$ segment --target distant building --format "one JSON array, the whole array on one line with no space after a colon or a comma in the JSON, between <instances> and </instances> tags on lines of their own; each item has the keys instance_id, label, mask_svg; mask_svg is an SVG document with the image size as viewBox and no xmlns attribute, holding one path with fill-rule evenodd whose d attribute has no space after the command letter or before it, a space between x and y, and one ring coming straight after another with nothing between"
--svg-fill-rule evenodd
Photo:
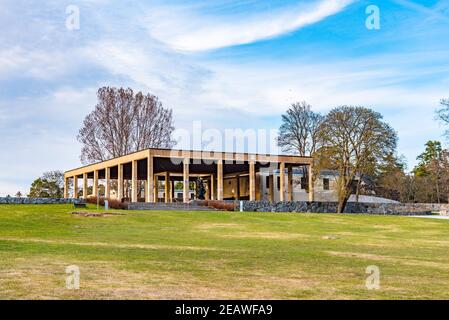
<instances>
[{"instance_id":1,"label":"distant building","mask_svg":"<svg viewBox=\"0 0 449 320\"><path fill-rule=\"evenodd\" d=\"M323 202L331 202L338 201L337 181L338 177L338 171L334 170L321 170L315 180L313 188L314 192L314 201ZM308 179L304 176L302 168L297 168L293 170L293 197L294 201L308 201ZM392 203L399 203L396 201L376 196L374 192L367 195L365 194L359 195L359 202ZM267 172L261 171L262 180L260 178L262 198L267 198L270 192L269 181L269 176ZM279 201L280 195L280 173L277 169L274 173L274 197L275 201ZM357 175L352 186L352 192L349 201L354 202L357 200L355 195L357 186L360 176ZM367 184L367 180L365 178L360 182L362 187Z\"/></svg>"},{"instance_id":2,"label":"distant building","mask_svg":"<svg viewBox=\"0 0 449 320\"><path fill-rule=\"evenodd\" d=\"M338 176L338 172L333 170L322 170L315 180L313 188L314 190L314 201L338 201L337 188L336 184ZM308 201L308 180L303 173L302 168L297 168L293 170L293 200L298 201ZM280 195L280 181L281 177L279 170L274 171L274 195L275 201L279 201ZM261 187L262 193L266 195L270 193L268 173L262 171L261 174L264 177L261 180ZM353 186L353 194L355 190L359 177L356 177Z\"/></svg>"}]
</instances>

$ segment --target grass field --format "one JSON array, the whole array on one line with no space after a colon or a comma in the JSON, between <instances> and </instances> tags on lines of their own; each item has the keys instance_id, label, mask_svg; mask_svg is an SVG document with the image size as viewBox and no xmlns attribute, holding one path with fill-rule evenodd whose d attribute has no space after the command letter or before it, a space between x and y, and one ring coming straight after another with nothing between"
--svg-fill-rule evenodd
<instances>
[{"instance_id":1,"label":"grass field","mask_svg":"<svg viewBox=\"0 0 449 320\"><path fill-rule=\"evenodd\" d=\"M85 217L71 215L72 207L67 205L18 206L0 205L0 299L7 299L269 299L449 299L449 221L405 217L352 215L249 213L201 212L138 212L126 211L126 215L109 217ZM380 290L365 289L365 268L370 265L377 265L381 270ZM80 290L68 290L65 285L66 269L70 264L80 267Z\"/></svg>"}]
</instances>

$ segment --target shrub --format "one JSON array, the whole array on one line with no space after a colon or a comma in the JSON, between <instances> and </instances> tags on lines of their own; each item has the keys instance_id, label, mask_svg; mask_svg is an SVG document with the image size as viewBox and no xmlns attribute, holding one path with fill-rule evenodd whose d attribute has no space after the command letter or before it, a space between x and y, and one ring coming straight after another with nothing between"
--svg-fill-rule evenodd
<instances>
[{"instance_id":1,"label":"shrub","mask_svg":"<svg viewBox=\"0 0 449 320\"><path fill-rule=\"evenodd\" d=\"M128 203L126 202L121 202L120 200L116 199L108 199L109 208L114 209L120 209L124 210L128 209ZM93 197L88 197L86 200L87 203L96 205L97 203L97 199L99 199L95 196L91 196ZM99 205L102 206L106 205L105 204L105 199L104 197L100 197L99 201Z\"/></svg>"},{"instance_id":2,"label":"shrub","mask_svg":"<svg viewBox=\"0 0 449 320\"><path fill-rule=\"evenodd\" d=\"M197 201L197 203L200 207L201 206L207 207L208 205L209 200L201 200Z\"/></svg>"},{"instance_id":3,"label":"shrub","mask_svg":"<svg viewBox=\"0 0 449 320\"><path fill-rule=\"evenodd\" d=\"M199 204L220 210L229 211L234 211L235 207L234 203L233 202L229 202L216 200L207 200L203 201L206 203L202 204Z\"/></svg>"},{"instance_id":4,"label":"shrub","mask_svg":"<svg viewBox=\"0 0 449 320\"><path fill-rule=\"evenodd\" d=\"M109 202L109 208L114 209L118 209L127 210L128 208L128 203L126 202L122 202L117 199L110 199Z\"/></svg>"},{"instance_id":5,"label":"shrub","mask_svg":"<svg viewBox=\"0 0 449 320\"><path fill-rule=\"evenodd\" d=\"M98 198L95 196L90 196L92 197L87 197L86 202L87 203L91 204L95 204L96 206ZM100 198L100 203L98 203L102 206L104 206L104 200L103 198ZM101 200L103 199L103 201Z\"/></svg>"}]
</instances>

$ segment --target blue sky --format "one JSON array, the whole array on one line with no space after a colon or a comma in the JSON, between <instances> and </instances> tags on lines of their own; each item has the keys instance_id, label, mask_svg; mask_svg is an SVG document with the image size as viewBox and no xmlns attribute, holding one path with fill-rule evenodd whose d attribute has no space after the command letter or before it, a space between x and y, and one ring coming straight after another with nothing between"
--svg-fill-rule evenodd
<instances>
[{"instance_id":1,"label":"blue sky","mask_svg":"<svg viewBox=\"0 0 449 320\"><path fill-rule=\"evenodd\" d=\"M84 117L95 106L97 89L102 86L127 86L159 96L164 105L173 109L177 128L192 128L192 121L201 120L204 128L277 129L280 122L280 116L292 102L304 100L323 113L335 106L346 104L363 105L378 110L399 133L399 153L405 155L411 168L427 139L441 139L444 128L435 120L434 113L440 99L449 96L449 1L411 1L403 0L371 1L333 0L285 1L220 0L216 1L115 1L102 0L42 1L3 0L0 4L0 154L0 195L28 192L31 181L45 171L57 169L64 170L79 166L80 145L75 139ZM381 30L367 30L365 8L373 4L380 8ZM80 10L80 30L66 29L67 5L77 5Z\"/></svg>"}]
</instances>

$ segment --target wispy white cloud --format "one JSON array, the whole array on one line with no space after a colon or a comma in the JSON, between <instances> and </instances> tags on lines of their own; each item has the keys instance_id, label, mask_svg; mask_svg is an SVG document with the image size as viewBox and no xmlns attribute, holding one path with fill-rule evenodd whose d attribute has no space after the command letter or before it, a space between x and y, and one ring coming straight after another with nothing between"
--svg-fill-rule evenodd
<instances>
[{"instance_id":1,"label":"wispy white cloud","mask_svg":"<svg viewBox=\"0 0 449 320\"><path fill-rule=\"evenodd\" d=\"M154 43L138 44L126 40L118 41L103 40L94 42L89 44L80 51L83 57L89 61L103 67L112 74L124 77L132 83L137 84L139 88L155 92L162 93L169 91L172 94L181 90L192 90L192 87L201 85L201 77L209 71L179 54Z\"/></svg>"},{"instance_id":2,"label":"wispy white cloud","mask_svg":"<svg viewBox=\"0 0 449 320\"><path fill-rule=\"evenodd\" d=\"M64 75L74 66L74 63L67 63L69 54L68 52L52 51L39 49L35 50L29 50L19 46L0 49L0 79L15 76L27 76L43 80L50 79Z\"/></svg>"},{"instance_id":3,"label":"wispy white cloud","mask_svg":"<svg viewBox=\"0 0 449 320\"><path fill-rule=\"evenodd\" d=\"M212 16L187 7L166 7L152 8L144 20L151 36L175 49L187 51L200 51L250 43L278 36L320 21L341 11L355 0L319 0L312 3L303 3L293 6L289 6L276 10L254 14L223 16Z\"/></svg>"},{"instance_id":4,"label":"wispy white cloud","mask_svg":"<svg viewBox=\"0 0 449 320\"><path fill-rule=\"evenodd\" d=\"M393 2L410 9L417 11L430 17L436 19L445 23L449 23L449 17L444 14L448 7L447 1L441 1L436 4L433 8L429 8L421 4L408 0L393 0Z\"/></svg>"},{"instance_id":5,"label":"wispy white cloud","mask_svg":"<svg viewBox=\"0 0 449 320\"><path fill-rule=\"evenodd\" d=\"M0 197L8 194L13 195L19 190L24 194L28 192L32 181L46 171L57 170L66 170L79 165L79 154L80 146L76 139L77 132L85 116L93 107L96 101L95 93L97 88L87 88L81 92L70 88L61 88L56 91L45 95L22 98L11 101L0 101L0 130L2 145L4 149L10 152L0 152L0 166L5 169L0 171Z\"/></svg>"},{"instance_id":6,"label":"wispy white cloud","mask_svg":"<svg viewBox=\"0 0 449 320\"><path fill-rule=\"evenodd\" d=\"M228 128L255 128L276 129L277 122L262 123L258 122L261 117L278 118L293 101L305 100L312 104L316 110L326 112L332 107L345 104L362 105L376 109L386 115L386 119L399 133L401 150L412 163L417 153L426 140L431 138L438 139L442 130L434 122L434 112L440 98L447 93L447 83L443 80L436 80L430 85L416 83L416 79L421 79L449 73L449 65L446 60L448 51L420 51L397 54L388 54L330 61L302 62L298 60L237 63L233 61L196 61L186 56L168 52L156 47L149 51L131 43L103 42L86 49L91 58L95 57L110 72L126 79L133 88L154 92L160 97L165 105L173 108L177 127L191 129L191 121L202 120L204 126L221 130ZM426 66L430 58L437 66Z\"/></svg>"}]
</instances>

